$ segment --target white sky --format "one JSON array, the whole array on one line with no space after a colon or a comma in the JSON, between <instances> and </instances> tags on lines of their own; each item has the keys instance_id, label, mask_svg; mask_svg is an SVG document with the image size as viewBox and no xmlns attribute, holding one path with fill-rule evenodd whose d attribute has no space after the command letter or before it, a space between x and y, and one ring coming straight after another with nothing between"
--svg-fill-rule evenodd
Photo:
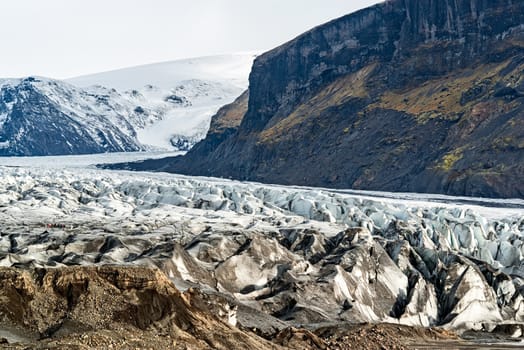
<instances>
[{"instance_id":1,"label":"white sky","mask_svg":"<svg viewBox=\"0 0 524 350\"><path fill-rule=\"evenodd\" d=\"M64 78L142 64L192 57L234 52L267 50L285 42L312 27L381 1L377 0L172 0L0 0L0 77L16 77L35 75Z\"/></svg>"}]
</instances>

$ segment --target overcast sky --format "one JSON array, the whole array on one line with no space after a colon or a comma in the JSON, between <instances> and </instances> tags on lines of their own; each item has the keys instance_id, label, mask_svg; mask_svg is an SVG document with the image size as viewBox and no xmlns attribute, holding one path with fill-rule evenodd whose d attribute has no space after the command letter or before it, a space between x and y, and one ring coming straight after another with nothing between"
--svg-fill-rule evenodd
<instances>
[{"instance_id":1,"label":"overcast sky","mask_svg":"<svg viewBox=\"0 0 524 350\"><path fill-rule=\"evenodd\" d=\"M0 0L0 77L18 77L33 75L63 78L149 63L224 53L266 50L274 47L317 25L378 2L377 0L171 0Z\"/></svg>"}]
</instances>

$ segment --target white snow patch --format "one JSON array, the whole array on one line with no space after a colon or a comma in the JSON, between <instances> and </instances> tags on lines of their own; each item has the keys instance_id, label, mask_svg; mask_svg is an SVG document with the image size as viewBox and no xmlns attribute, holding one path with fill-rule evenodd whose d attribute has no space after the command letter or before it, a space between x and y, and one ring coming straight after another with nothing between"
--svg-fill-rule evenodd
<instances>
[{"instance_id":1,"label":"white snow patch","mask_svg":"<svg viewBox=\"0 0 524 350\"><path fill-rule=\"evenodd\" d=\"M204 138L208 130L211 118L221 107L234 101L248 86L248 77L256 53L240 53L235 54L195 58L140 66L69 79L67 81L72 84L90 91L113 89L120 92L126 101L120 103L124 105L129 102L136 108L151 116L149 120L135 122L138 139L142 144L165 150L173 149L171 139L190 139L193 143Z\"/></svg>"}]
</instances>

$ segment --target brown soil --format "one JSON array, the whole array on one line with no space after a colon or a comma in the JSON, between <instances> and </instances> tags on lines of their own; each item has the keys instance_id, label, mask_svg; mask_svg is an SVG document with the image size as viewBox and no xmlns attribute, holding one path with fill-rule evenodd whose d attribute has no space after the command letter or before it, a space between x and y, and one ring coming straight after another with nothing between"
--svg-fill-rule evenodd
<instances>
[{"instance_id":1,"label":"brown soil","mask_svg":"<svg viewBox=\"0 0 524 350\"><path fill-rule=\"evenodd\" d=\"M190 293L182 294L161 271L146 268L108 267L78 267L24 271L11 268L0 269L0 330L8 329L13 334L26 341L18 345L0 344L3 348L20 349L30 348L63 349L249 349L277 349L277 346L261 338L229 325L210 313L195 307Z\"/></svg>"},{"instance_id":2,"label":"brown soil","mask_svg":"<svg viewBox=\"0 0 524 350\"><path fill-rule=\"evenodd\" d=\"M278 334L275 339L278 344L297 349L303 349L360 350L402 350L411 348L410 344L417 343L451 341L460 341L455 334L443 330L418 328L389 324L367 324L363 324L332 326L323 327L312 332L301 329L291 328L286 329Z\"/></svg>"}]
</instances>

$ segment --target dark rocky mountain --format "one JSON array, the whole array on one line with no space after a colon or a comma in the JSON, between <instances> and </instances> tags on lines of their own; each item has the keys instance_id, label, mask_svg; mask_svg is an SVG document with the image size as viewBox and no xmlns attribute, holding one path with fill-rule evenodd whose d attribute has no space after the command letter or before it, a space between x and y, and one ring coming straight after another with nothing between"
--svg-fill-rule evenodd
<instances>
[{"instance_id":1,"label":"dark rocky mountain","mask_svg":"<svg viewBox=\"0 0 524 350\"><path fill-rule=\"evenodd\" d=\"M143 146L137 140L134 128L129 119L132 113L125 113L112 106L111 96L103 94L96 94L77 89L70 85L59 81L33 77L20 80L11 80L0 82L0 117L1 121L0 134L0 156L33 156L134 151L142 150Z\"/></svg>"},{"instance_id":2,"label":"dark rocky mountain","mask_svg":"<svg viewBox=\"0 0 524 350\"><path fill-rule=\"evenodd\" d=\"M246 106L246 96L214 116L213 125L220 125L222 119L235 116L227 128L219 129L212 127L206 139L192 149L185 157L145 162L126 166L135 169L152 169L196 175L218 176L275 183L375 190L433 192L457 195L524 198L524 1L496 0L390 0L322 25L257 58L251 71L249 101Z\"/></svg>"}]
</instances>

